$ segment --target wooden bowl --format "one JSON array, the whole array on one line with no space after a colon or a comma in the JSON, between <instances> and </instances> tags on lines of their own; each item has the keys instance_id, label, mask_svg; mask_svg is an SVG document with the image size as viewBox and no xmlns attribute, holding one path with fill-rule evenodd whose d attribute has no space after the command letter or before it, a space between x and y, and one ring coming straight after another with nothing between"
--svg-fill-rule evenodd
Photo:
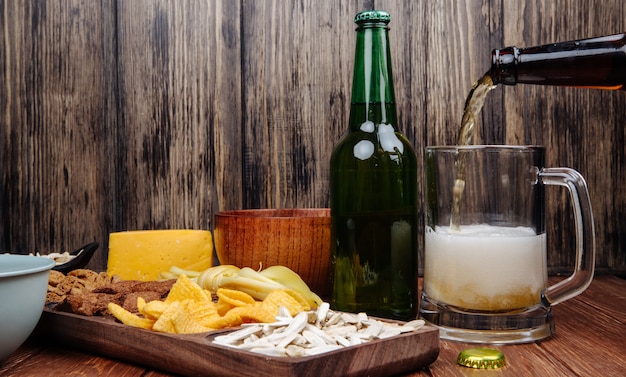
<instances>
[{"instance_id":1,"label":"wooden bowl","mask_svg":"<svg viewBox=\"0 0 626 377\"><path fill-rule=\"evenodd\" d=\"M298 273L314 292L323 298L330 295L330 209L260 209L258 210L240 210L219 212L215 216L214 236L216 253L220 264L234 265L240 268L247 267L255 269L264 268L274 265L283 265Z\"/></svg>"}]
</instances>

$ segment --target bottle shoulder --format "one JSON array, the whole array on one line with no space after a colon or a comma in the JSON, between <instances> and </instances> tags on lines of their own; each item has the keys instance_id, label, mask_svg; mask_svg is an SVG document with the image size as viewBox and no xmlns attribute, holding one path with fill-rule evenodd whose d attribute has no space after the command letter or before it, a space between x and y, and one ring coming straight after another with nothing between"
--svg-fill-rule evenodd
<instances>
[{"instance_id":1,"label":"bottle shoulder","mask_svg":"<svg viewBox=\"0 0 626 377\"><path fill-rule=\"evenodd\" d=\"M335 146L331 156L331 168L340 164L364 164L368 163L377 164L383 161L395 161L406 168L411 167L415 167L417 163L417 158L412 144L405 135L398 131L392 130L379 130L379 132L347 131Z\"/></svg>"},{"instance_id":2,"label":"bottle shoulder","mask_svg":"<svg viewBox=\"0 0 626 377\"><path fill-rule=\"evenodd\" d=\"M340 139L334 147L334 152L346 148L351 148L363 141L368 141L388 152L395 152L395 148L398 148L402 153L409 154L415 154L413 145L403 133L396 131L392 133L379 134L359 131L347 131Z\"/></svg>"}]
</instances>

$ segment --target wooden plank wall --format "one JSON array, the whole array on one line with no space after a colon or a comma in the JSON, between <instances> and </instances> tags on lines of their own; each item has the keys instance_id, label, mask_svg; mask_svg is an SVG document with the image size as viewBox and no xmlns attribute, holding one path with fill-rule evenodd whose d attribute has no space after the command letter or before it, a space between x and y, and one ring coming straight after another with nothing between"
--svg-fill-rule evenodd
<instances>
[{"instance_id":1,"label":"wooden plank wall","mask_svg":"<svg viewBox=\"0 0 626 377\"><path fill-rule=\"evenodd\" d=\"M0 251L45 252L69 250L95 240L102 245L90 268L105 269L108 233L132 229L191 228L212 229L213 213L231 208L328 207L328 160L333 145L347 126L354 45L353 16L362 9L381 8L391 12L391 48L401 127L413 142L421 159L425 145L454 143L463 103L471 84L488 69L490 49L511 45L528 46L626 31L626 3L621 0L557 0L549 2L493 0L390 1L272 0L0 0ZM488 99L478 129L477 143L545 144L548 148L548 165L574 167L587 178L595 214L599 272L626 274L626 195L625 180L626 92L521 86L496 89ZM552 271L568 270L574 264L571 215L563 189L548 189L550 256Z\"/></svg>"}]
</instances>

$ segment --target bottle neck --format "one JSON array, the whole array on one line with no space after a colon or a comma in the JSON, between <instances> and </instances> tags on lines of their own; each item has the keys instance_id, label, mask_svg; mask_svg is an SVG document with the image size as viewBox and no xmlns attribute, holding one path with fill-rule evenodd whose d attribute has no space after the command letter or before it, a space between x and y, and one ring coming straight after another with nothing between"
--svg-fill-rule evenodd
<instances>
[{"instance_id":1,"label":"bottle neck","mask_svg":"<svg viewBox=\"0 0 626 377\"><path fill-rule=\"evenodd\" d=\"M392 76L391 60L388 35L388 27L383 23L360 24L357 30L352 91L350 118L350 126L352 130L359 129L361 124L367 121L377 124L381 123L390 124L397 130L394 87Z\"/></svg>"},{"instance_id":2,"label":"bottle neck","mask_svg":"<svg viewBox=\"0 0 626 377\"><path fill-rule=\"evenodd\" d=\"M494 83L507 85L526 84L584 87L607 89L623 89L626 82L626 34L619 34L610 36L552 44L527 48L509 47L493 51L491 55L492 63L489 73Z\"/></svg>"}]
</instances>

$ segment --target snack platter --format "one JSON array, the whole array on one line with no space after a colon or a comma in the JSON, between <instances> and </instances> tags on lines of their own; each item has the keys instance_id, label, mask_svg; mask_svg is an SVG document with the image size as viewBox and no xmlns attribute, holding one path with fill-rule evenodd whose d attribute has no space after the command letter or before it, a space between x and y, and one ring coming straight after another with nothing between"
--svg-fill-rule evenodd
<instances>
[{"instance_id":1,"label":"snack platter","mask_svg":"<svg viewBox=\"0 0 626 377\"><path fill-rule=\"evenodd\" d=\"M411 372L435 362L439 352L439 330L428 325L416 331L312 356L292 357L267 356L220 345L211 341L217 336L232 331L231 329L199 334L187 335L168 334L126 326L108 317L91 317L46 309L45 308L35 333L49 340L102 355L151 367L179 375L190 376L204 375L219 376L296 376L355 375L384 376Z\"/></svg>"}]
</instances>

